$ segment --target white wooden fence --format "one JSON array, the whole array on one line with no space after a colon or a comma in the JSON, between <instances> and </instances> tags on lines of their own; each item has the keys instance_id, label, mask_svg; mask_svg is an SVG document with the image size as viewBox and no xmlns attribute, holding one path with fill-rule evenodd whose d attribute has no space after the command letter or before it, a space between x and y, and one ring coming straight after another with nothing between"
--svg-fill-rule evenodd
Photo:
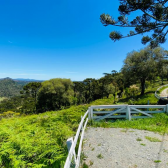
<instances>
[{"instance_id":1,"label":"white wooden fence","mask_svg":"<svg viewBox=\"0 0 168 168\"><path fill-rule=\"evenodd\" d=\"M82 146L83 136L84 138L84 133L88 120L88 119L98 121L109 118L117 119L121 118L125 118L129 120L131 120L133 118L143 118L152 117L152 115L150 114L157 113L167 113L168 115L168 104L166 105L103 105L93 106L89 107L89 108L85 114L82 118L75 136L74 141L72 137L67 140L67 144L69 152L65 163L64 168L68 168L72 167L75 168L79 168L80 164L80 159ZM77 156L75 150L77 143L80 138L79 146L78 147L78 151ZM137 115L137 114L141 114L142 115Z\"/></svg>"},{"instance_id":2,"label":"white wooden fence","mask_svg":"<svg viewBox=\"0 0 168 168\"><path fill-rule=\"evenodd\" d=\"M78 168L80 163L80 158L82 147L82 143L84 135L84 132L88 121L88 117L87 116L89 112L89 110L87 110L87 111L83 117L82 116L81 121L80 123L75 137L73 141L73 138L72 137L67 140L67 145L69 150L69 154L68 155L65 163L64 168L68 168L73 167ZM79 143L77 157L76 154L75 149L79 138L80 135L80 141Z\"/></svg>"},{"instance_id":3,"label":"white wooden fence","mask_svg":"<svg viewBox=\"0 0 168 168\"><path fill-rule=\"evenodd\" d=\"M130 120L133 118L143 118L152 117L152 115L150 114L157 113L168 113L168 105L101 105L97 106L91 106L89 109L89 119L93 120L98 121L109 118L114 119L124 118ZM105 110L106 109L108 110Z\"/></svg>"}]
</instances>

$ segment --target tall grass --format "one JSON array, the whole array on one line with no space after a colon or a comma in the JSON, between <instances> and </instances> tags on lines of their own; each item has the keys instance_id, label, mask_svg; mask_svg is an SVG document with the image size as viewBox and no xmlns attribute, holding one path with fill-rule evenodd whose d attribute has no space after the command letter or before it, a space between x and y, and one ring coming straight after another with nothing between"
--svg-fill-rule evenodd
<instances>
[{"instance_id":1,"label":"tall grass","mask_svg":"<svg viewBox=\"0 0 168 168\"><path fill-rule=\"evenodd\" d=\"M93 127L97 127L114 128L131 128L135 129L146 130L161 133L159 134L163 134L167 133L168 135L168 115L164 113L159 113L161 114L156 114L152 115L154 116L153 118L137 119L132 119L131 121L125 120L116 120L114 123L114 120L109 122L105 121L106 120L99 122L93 122L89 124L93 126Z\"/></svg>"}]
</instances>

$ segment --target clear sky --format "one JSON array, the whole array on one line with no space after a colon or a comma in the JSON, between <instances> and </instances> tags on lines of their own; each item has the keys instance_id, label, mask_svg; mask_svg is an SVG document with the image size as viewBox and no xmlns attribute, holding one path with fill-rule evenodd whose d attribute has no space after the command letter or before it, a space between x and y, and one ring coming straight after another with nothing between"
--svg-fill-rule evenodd
<instances>
[{"instance_id":1,"label":"clear sky","mask_svg":"<svg viewBox=\"0 0 168 168\"><path fill-rule=\"evenodd\" d=\"M126 57L127 53L133 50L138 50L144 48L145 46L141 44L141 36L139 36L123 39L114 43L109 37L109 33L114 30L116 30L127 33L129 29L123 29L111 26L104 27L100 21L100 15L103 13L108 13L116 18L119 14L118 12L119 0L39 0L1 0L0 5L0 78L8 77L15 78L25 78L46 80L60 77L78 81L87 78L95 78L97 79L103 76L103 73L109 73L113 70L119 71L123 65L123 61ZM166 48L168 42L167 42L162 47Z\"/></svg>"}]
</instances>

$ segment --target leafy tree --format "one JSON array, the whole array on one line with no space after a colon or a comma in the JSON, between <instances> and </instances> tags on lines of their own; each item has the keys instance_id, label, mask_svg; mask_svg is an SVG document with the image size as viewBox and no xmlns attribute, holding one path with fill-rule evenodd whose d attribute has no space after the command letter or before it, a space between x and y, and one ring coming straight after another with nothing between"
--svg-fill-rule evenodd
<instances>
[{"instance_id":1,"label":"leafy tree","mask_svg":"<svg viewBox=\"0 0 168 168\"><path fill-rule=\"evenodd\" d=\"M1 101L0 106L0 113L8 111L20 112L20 108L22 105L22 98L19 96L15 96L13 97L9 98L11 99L3 99L5 100Z\"/></svg>"},{"instance_id":2,"label":"leafy tree","mask_svg":"<svg viewBox=\"0 0 168 168\"><path fill-rule=\"evenodd\" d=\"M86 78L83 82L85 86L85 99L87 103L92 102L90 101L94 100L95 91L96 85L96 80L92 78Z\"/></svg>"},{"instance_id":3,"label":"leafy tree","mask_svg":"<svg viewBox=\"0 0 168 168\"><path fill-rule=\"evenodd\" d=\"M85 103L85 84L82 82L73 82L74 86L74 97L77 98L77 104L80 104Z\"/></svg>"},{"instance_id":4,"label":"leafy tree","mask_svg":"<svg viewBox=\"0 0 168 168\"><path fill-rule=\"evenodd\" d=\"M23 87L23 91L28 95L34 98L37 98L37 93L41 86L41 83L39 82L31 82L29 83Z\"/></svg>"},{"instance_id":5,"label":"leafy tree","mask_svg":"<svg viewBox=\"0 0 168 168\"><path fill-rule=\"evenodd\" d=\"M123 92L124 86L123 74L120 72L115 71L117 70L112 70L110 75L110 73L104 73L105 76L104 76L106 83L105 81L105 86L111 84L114 86L115 90L115 94L112 95L115 97L116 92L120 98Z\"/></svg>"},{"instance_id":6,"label":"leafy tree","mask_svg":"<svg viewBox=\"0 0 168 168\"><path fill-rule=\"evenodd\" d=\"M36 111L37 99L37 95L39 88L40 90L41 84L40 82L31 82L29 83L23 87L23 90L19 92L24 96L22 96L24 100L23 99L22 112L27 113L35 113Z\"/></svg>"},{"instance_id":7,"label":"leafy tree","mask_svg":"<svg viewBox=\"0 0 168 168\"><path fill-rule=\"evenodd\" d=\"M137 82L139 79L141 86L141 95L143 95L145 91L145 81L150 78L153 74L157 74L158 72L158 71L157 67L159 62L165 58L163 57L165 53L163 49L161 48L150 49L149 47L148 47L144 49L139 51L139 52L134 51L130 53L128 53L127 57L124 61L124 65L122 69L122 73L124 74L125 79L131 81L132 83L133 84Z\"/></svg>"},{"instance_id":8,"label":"leafy tree","mask_svg":"<svg viewBox=\"0 0 168 168\"><path fill-rule=\"evenodd\" d=\"M113 77L117 75L119 73L115 70L112 70L111 72L113 76Z\"/></svg>"},{"instance_id":9,"label":"leafy tree","mask_svg":"<svg viewBox=\"0 0 168 168\"><path fill-rule=\"evenodd\" d=\"M159 75L162 81L162 86L163 84L163 79L165 75L166 77L166 67L168 64L167 55L167 51L164 50L158 47L159 48L155 49L155 51L158 56L157 66L158 70L158 77Z\"/></svg>"},{"instance_id":10,"label":"leafy tree","mask_svg":"<svg viewBox=\"0 0 168 168\"><path fill-rule=\"evenodd\" d=\"M120 13L120 17L119 15L118 19L114 19L113 17L108 14L103 14L99 17L103 25L106 26L110 25L122 27L127 27L135 29L133 30L135 31L131 31L126 35L122 35L120 32L116 31L112 31L109 36L114 41L119 40L123 38L134 36L140 34L141 34L152 31L152 32L151 36L143 36L142 41L141 39L142 44L146 44L146 43L150 42L150 46L153 48L158 46L159 43L164 43L166 40L166 36L168 32L168 7L167 0L120 0L120 4L118 10ZM141 11L141 15L137 15L130 21L129 22L128 15L129 15L135 11L137 11L139 10Z\"/></svg>"},{"instance_id":11,"label":"leafy tree","mask_svg":"<svg viewBox=\"0 0 168 168\"><path fill-rule=\"evenodd\" d=\"M39 91L38 98L38 111L45 111L61 109L62 108L71 105L73 102L74 91L73 90L73 83L70 79L66 79L57 78L42 82L42 86Z\"/></svg>"},{"instance_id":12,"label":"leafy tree","mask_svg":"<svg viewBox=\"0 0 168 168\"><path fill-rule=\"evenodd\" d=\"M113 94L114 98L115 101L115 96L114 96L116 92L115 86L112 84L107 84L109 85L105 85L105 89L107 98L108 98L110 94Z\"/></svg>"},{"instance_id":13,"label":"leafy tree","mask_svg":"<svg viewBox=\"0 0 168 168\"><path fill-rule=\"evenodd\" d=\"M109 73L104 73L105 76L99 79L100 83L101 97L102 99L105 95L107 98L109 94L108 94L107 90L107 86L112 83L113 79L113 75Z\"/></svg>"}]
</instances>

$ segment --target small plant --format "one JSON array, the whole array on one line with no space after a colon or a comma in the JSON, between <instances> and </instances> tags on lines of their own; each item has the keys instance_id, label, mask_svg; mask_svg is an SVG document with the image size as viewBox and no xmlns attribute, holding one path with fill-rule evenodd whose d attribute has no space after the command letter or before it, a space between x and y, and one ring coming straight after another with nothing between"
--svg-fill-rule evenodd
<instances>
[{"instance_id":1,"label":"small plant","mask_svg":"<svg viewBox=\"0 0 168 168\"><path fill-rule=\"evenodd\" d=\"M84 153L83 151L81 154L81 161L84 160L86 160L87 157Z\"/></svg>"},{"instance_id":2,"label":"small plant","mask_svg":"<svg viewBox=\"0 0 168 168\"><path fill-rule=\"evenodd\" d=\"M135 139L138 141L142 141L142 139L140 138Z\"/></svg>"},{"instance_id":3,"label":"small plant","mask_svg":"<svg viewBox=\"0 0 168 168\"><path fill-rule=\"evenodd\" d=\"M82 168L89 168L89 166L85 163L83 163Z\"/></svg>"},{"instance_id":4,"label":"small plant","mask_svg":"<svg viewBox=\"0 0 168 168\"><path fill-rule=\"evenodd\" d=\"M99 143L98 146L101 146L101 143Z\"/></svg>"},{"instance_id":5,"label":"small plant","mask_svg":"<svg viewBox=\"0 0 168 168\"><path fill-rule=\"evenodd\" d=\"M146 136L144 137L151 142L160 142L162 141L158 139L158 138Z\"/></svg>"},{"instance_id":6,"label":"small plant","mask_svg":"<svg viewBox=\"0 0 168 168\"><path fill-rule=\"evenodd\" d=\"M125 129L123 130L121 130L121 132L125 132L126 134L127 130Z\"/></svg>"},{"instance_id":7,"label":"small plant","mask_svg":"<svg viewBox=\"0 0 168 168\"><path fill-rule=\"evenodd\" d=\"M168 150L164 149L163 148L163 152L164 152L168 153Z\"/></svg>"},{"instance_id":8,"label":"small plant","mask_svg":"<svg viewBox=\"0 0 168 168\"><path fill-rule=\"evenodd\" d=\"M147 145L142 143L139 145L145 146Z\"/></svg>"},{"instance_id":9,"label":"small plant","mask_svg":"<svg viewBox=\"0 0 168 168\"><path fill-rule=\"evenodd\" d=\"M98 154L97 157L97 158L102 159L103 158L102 154Z\"/></svg>"},{"instance_id":10,"label":"small plant","mask_svg":"<svg viewBox=\"0 0 168 168\"><path fill-rule=\"evenodd\" d=\"M161 160L156 160L153 162L157 163L161 162Z\"/></svg>"},{"instance_id":11,"label":"small plant","mask_svg":"<svg viewBox=\"0 0 168 168\"><path fill-rule=\"evenodd\" d=\"M94 151L95 148L92 148L91 151Z\"/></svg>"},{"instance_id":12,"label":"small plant","mask_svg":"<svg viewBox=\"0 0 168 168\"><path fill-rule=\"evenodd\" d=\"M93 161L90 160L89 163L90 167L91 166L93 165Z\"/></svg>"}]
</instances>

